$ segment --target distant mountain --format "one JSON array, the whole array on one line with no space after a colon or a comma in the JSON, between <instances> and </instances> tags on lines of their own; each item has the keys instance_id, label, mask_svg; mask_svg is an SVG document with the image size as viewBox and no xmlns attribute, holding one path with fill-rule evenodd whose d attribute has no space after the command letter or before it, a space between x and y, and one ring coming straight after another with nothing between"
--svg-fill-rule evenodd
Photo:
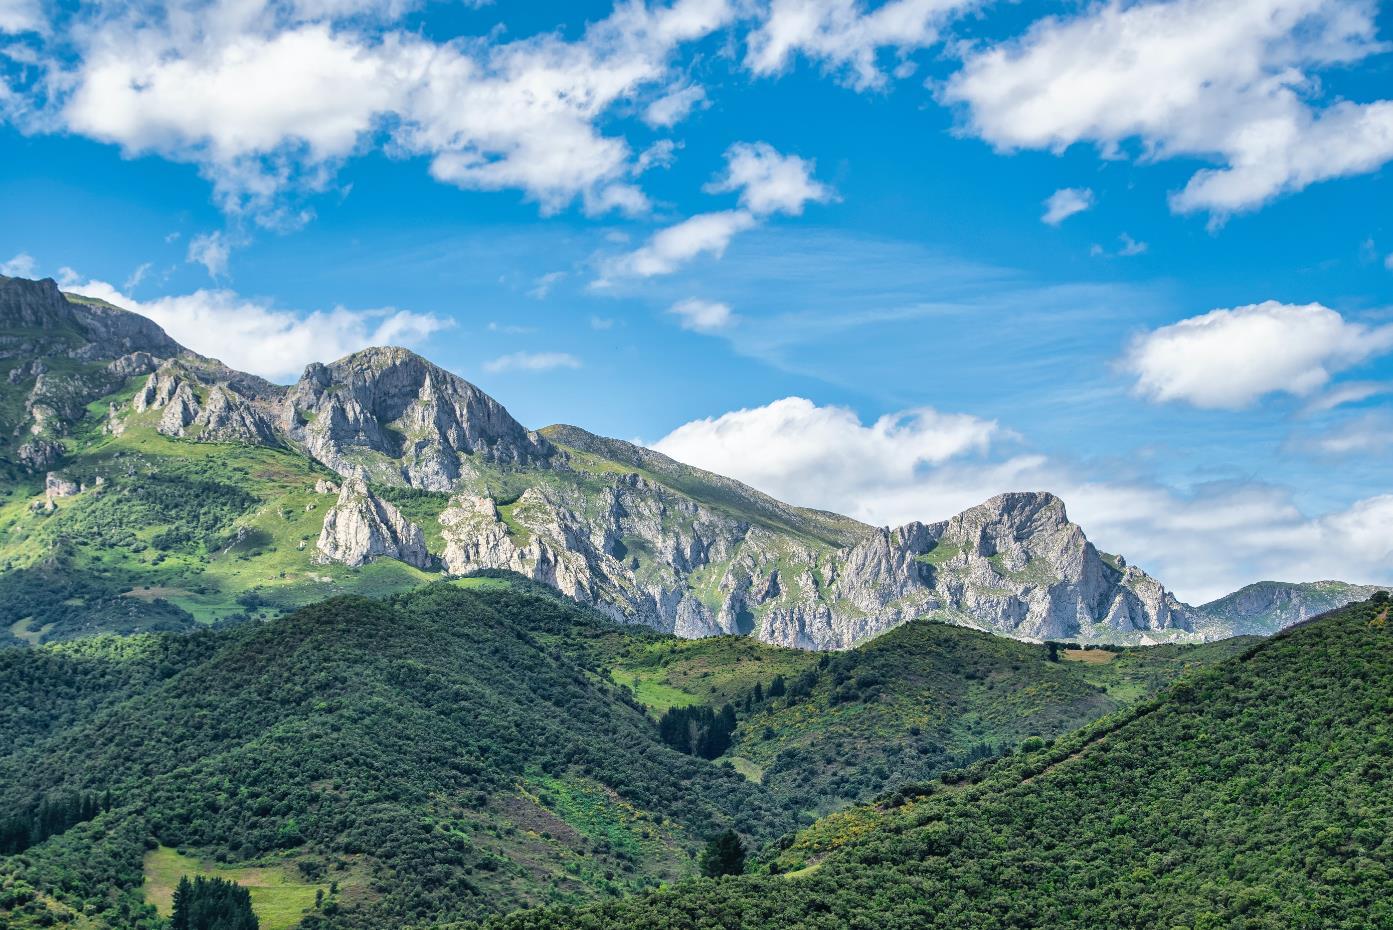
<instances>
[{"instance_id":1,"label":"distant mountain","mask_svg":"<svg viewBox=\"0 0 1393 930\"><path fill-rule=\"evenodd\" d=\"M1015 753L924 784L905 786L876 805L832 814L770 852L743 878L700 881L587 909L528 911L484 923L491 930L658 930L677 927L762 928L911 927L927 930L1094 930L1098 928L1319 928L1349 930L1393 926L1393 873L1388 868L1393 802L1389 720L1393 687L1393 628L1386 599L1348 606L1258 643L1123 714L1110 716L1061 739L1028 741Z\"/></svg>"},{"instance_id":2,"label":"distant mountain","mask_svg":"<svg viewBox=\"0 0 1393 930\"><path fill-rule=\"evenodd\" d=\"M929 617L1024 639L1132 643L1205 639L1279 626L1330 602L1304 598L1273 602L1271 609L1197 610L1177 601L1160 583L1124 559L1099 553L1052 494L1004 493L945 522L878 529L841 516L786 505L737 482L675 462L657 453L565 425L529 432L479 388L403 349L367 349L327 365L312 364L293 387L274 385L183 349L147 320L108 305L62 294L53 282L0 278L1 467L13 478L0 506L0 635L33 643L95 630L172 628L287 609L346 589L378 594L444 575L505 568L544 582L617 618L690 637L736 632L786 646L842 650L914 618Z\"/></svg>"},{"instance_id":3,"label":"distant mountain","mask_svg":"<svg viewBox=\"0 0 1393 930\"><path fill-rule=\"evenodd\" d=\"M1337 581L1324 581L1298 584L1265 581L1248 585L1233 593L1203 605L1196 609L1203 619L1200 626L1241 635L1267 635L1311 617L1356 601L1366 600L1381 588L1375 586L1355 585Z\"/></svg>"}]
</instances>

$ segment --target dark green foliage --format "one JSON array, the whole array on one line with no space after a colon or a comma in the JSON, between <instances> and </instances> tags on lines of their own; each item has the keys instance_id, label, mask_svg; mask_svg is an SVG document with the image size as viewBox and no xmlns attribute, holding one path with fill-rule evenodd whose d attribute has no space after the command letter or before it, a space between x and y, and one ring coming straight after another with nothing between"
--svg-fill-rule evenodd
<instances>
[{"instance_id":1,"label":"dark green foliage","mask_svg":"<svg viewBox=\"0 0 1393 930\"><path fill-rule=\"evenodd\" d=\"M1046 641L1047 660L1051 662L1060 662L1060 657L1059 652L1060 644L1054 641Z\"/></svg>"},{"instance_id":2,"label":"dark green foliage","mask_svg":"<svg viewBox=\"0 0 1393 930\"><path fill-rule=\"evenodd\" d=\"M664 713L659 722L659 734L664 743L679 751L707 759L714 759L726 752L731 743L731 736L737 724L736 714L732 705L726 703L718 713L709 707L697 705L674 707Z\"/></svg>"},{"instance_id":3,"label":"dark green foliage","mask_svg":"<svg viewBox=\"0 0 1393 930\"><path fill-rule=\"evenodd\" d=\"M786 683L783 675L776 675L772 680L768 692L768 696L774 698L784 696L786 689Z\"/></svg>"},{"instance_id":4,"label":"dark green foliage","mask_svg":"<svg viewBox=\"0 0 1393 930\"><path fill-rule=\"evenodd\" d=\"M742 839L732 830L727 830L708 842L699 859L699 863L702 875L709 878L743 874L745 870L746 851Z\"/></svg>"},{"instance_id":5,"label":"dark green foliage","mask_svg":"<svg viewBox=\"0 0 1393 930\"><path fill-rule=\"evenodd\" d=\"M1040 748L972 766L954 788L927 788L882 808L849 812L815 826L787 847L777 865L785 870L818 863L818 868L798 877L756 876L718 884L698 882L596 909L522 913L489 925L508 930L635 930L764 928L927 930L1153 928L1199 930L1363 930L1393 926L1393 705L1393 628L1380 605L1366 602L1298 627L1182 682L1164 696Z\"/></svg>"},{"instance_id":6,"label":"dark green foliage","mask_svg":"<svg viewBox=\"0 0 1393 930\"><path fill-rule=\"evenodd\" d=\"M238 884L216 877L196 876L192 881L185 875L180 880L174 892L171 930L259 930L259 922L252 910L249 891Z\"/></svg>"},{"instance_id":7,"label":"dark green foliage","mask_svg":"<svg viewBox=\"0 0 1393 930\"><path fill-rule=\"evenodd\" d=\"M373 893L328 903L316 926L374 928L478 914L535 901L582 900L680 876L697 851L695 838L738 824L764 841L794 828L795 819L737 773L664 747L643 710L576 658L586 650L560 647L610 633L613 623L553 594L510 589L471 591L441 584L388 601L340 597L269 623L180 636L109 637L58 647L0 651L0 723L12 719L25 737L0 743L0 810L24 809L34 798L110 790L120 801L108 812L28 849L19 860L24 881L118 923L112 914L138 899L146 840L233 862L283 855L359 864ZM613 827L595 828L593 811L571 812L567 799L580 790L614 801ZM594 873L553 884L524 864L561 856Z\"/></svg>"},{"instance_id":8,"label":"dark green foliage","mask_svg":"<svg viewBox=\"0 0 1393 930\"><path fill-rule=\"evenodd\" d=\"M110 794L102 796L85 792L44 798L27 811L13 814L0 822L0 855L17 853L94 817L111 806Z\"/></svg>"}]
</instances>

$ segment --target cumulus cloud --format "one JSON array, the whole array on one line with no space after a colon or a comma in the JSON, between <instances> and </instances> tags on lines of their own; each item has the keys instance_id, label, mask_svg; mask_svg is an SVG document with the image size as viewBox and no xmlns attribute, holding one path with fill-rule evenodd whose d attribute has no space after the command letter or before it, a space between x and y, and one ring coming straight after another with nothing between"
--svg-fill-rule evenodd
<instances>
[{"instance_id":1,"label":"cumulus cloud","mask_svg":"<svg viewBox=\"0 0 1393 930\"><path fill-rule=\"evenodd\" d=\"M1046 209L1041 219L1046 224L1056 226L1069 217L1092 208L1095 196L1090 188L1062 188L1053 193L1044 203Z\"/></svg>"},{"instance_id":2,"label":"cumulus cloud","mask_svg":"<svg viewBox=\"0 0 1393 930\"><path fill-rule=\"evenodd\" d=\"M757 74L768 75L784 70L799 53L814 61L852 87L862 90L884 86L887 79L877 60L882 49L894 49L902 55L937 42L941 27L956 14L976 5L976 0L888 0L871 11L858 0L773 0L763 21L749 36L745 65Z\"/></svg>"},{"instance_id":3,"label":"cumulus cloud","mask_svg":"<svg viewBox=\"0 0 1393 930\"><path fill-rule=\"evenodd\" d=\"M657 93L654 116L676 122L698 101L698 90L671 72L674 50L723 26L735 15L729 0L677 0L661 6L624 2L573 40L552 32L505 42L495 36L433 41L422 33L393 26L410 4L195 0L150 17L142 7L97 5L80 11L64 29L65 43L40 60L42 76L26 87L26 127L35 131L67 130L118 145L131 154L151 152L200 166L224 208L279 226L305 217L282 202L286 192L323 190L343 160L366 147L381 146L391 154L425 155L431 175L442 182L479 190L518 189L551 213L579 200L589 212L645 210L648 201L630 180L636 165L625 139L603 133L598 124L618 103Z\"/></svg>"},{"instance_id":4,"label":"cumulus cloud","mask_svg":"<svg viewBox=\"0 0 1393 930\"><path fill-rule=\"evenodd\" d=\"M795 504L843 511L864 517L881 515L869 501L858 500L858 492L911 482L923 466L986 450L1000 431L995 422L963 414L943 414L927 407L888 415L869 425L862 424L854 411L843 407L817 405L802 397L788 397L760 407L747 408L684 424L654 444L653 448L678 460L739 479Z\"/></svg>"},{"instance_id":5,"label":"cumulus cloud","mask_svg":"<svg viewBox=\"0 0 1393 930\"><path fill-rule=\"evenodd\" d=\"M22 252L0 265L0 274L13 277L33 278L37 272L38 266L36 260L27 253Z\"/></svg>"},{"instance_id":6,"label":"cumulus cloud","mask_svg":"<svg viewBox=\"0 0 1393 930\"><path fill-rule=\"evenodd\" d=\"M1176 212L1209 211L1217 217L1257 208L1274 197L1326 179L1372 171L1393 157L1393 101L1319 103L1319 70L1355 62L1384 48L1376 39L1376 4L1363 0L1171 0L1135 3L1107 0L1071 18L1043 17L1018 39L972 49L944 89L943 99L966 107L968 130L1002 149L1045 149L1059 152L1077 142L1094 142L1107 158L1120 155L1125 141L1139 140L1145 158L1198 157L1218 160L1220 167L1198 171L1170 202Z\"/></svg>"},{"instance_id":7,"label":"cumulus cloud","mask_svg":"<svg viewBox=\"0 0 1393 930\"><path fill-rule=\"evenodd\" d=\"M66 290L108 301L152 319L181 344L201 354L217 358L232 367L278 381L294 379L310 361L330 361L371 345L418 345L434 333L453 325L449 321L435 316L394 309L350 310L342 307L305 313L277 309L267 302L245 298L227 289L209 290L145 301L135 300L104 281L65 284Z\"/></svg>"},{"instance_id":8,"label":"cumulus cloud","mask_svg":"<svg viewBox=\"0 0 1393 930\"><path fill-rule=\"evenodd\" d=\"M762 407L740 410L683 424L652 447L684 462L733 477L791 503L845 513L877 526L941 520L1007 490L1047 490L1062 496L1072 517L1101 549L1122 554L1162 580L1188 602L1199 604L1256 580L1314 581L1328 578L1381 583L1393 583L1393 495L1374 496L1313 517L1298 509L1288 489L1256 483L1213 482L1185 491L1143 480L1094 480L1049 457L1004 449L1008 435L994 423L968 415L917 409L888 415L868 425L847 408L817 405L803 398L786 398Z\"/></svg>"},{"instance_id":9,"label":"cumulus cloud","mask_svg":"<svg viewBox=\"0 0 1393 930\"><path fill-rule=\"evenodd\" d=\"M808 202L827 202L835 196L830 188L812 177L816 164L795 155L782 155L767 142L733 144L726 152L727 165L724 174L706 187L707 191L716 193L738 191L740 204L751 213L760 216L776 213L800 215Z\"/></svg>"},{"instance_id":10,"label":"cumulus cloud","mask_svg":"<svg viewBox=\"0 0 1393 930\"><path fill-rule=\"evenodd\" d=\"M699 332L713 332L728 328L737 320L729 305L724 303L691 298L673 305L668 312L678 317L682 328Z\"/></svg>"},{"instance_id":11,"label":"cumulus cloud","mask_svg":"<svg viewBox=\"0 0 1393 930\"><path fill-rule=\"evenodd\" d=\"M1320 304L1293 305L1270 301L1231 309L1219 309L1137 336L1126 354L1122 367L1136 378L1135 390L1155 402L1178 401L1209 409L1240 409L1273 392L1307 396L1324 387L1334 374L1393 348L1393 324L1375 328L1347 321L1337 312Z\"/></svg>"},{"instance_id":12,"label":"cumulus cloud","mask_svg":"<svg viewBox=\"0 0 1393 930\"><path fill-rule=\"evenodd\" d=\"M545 371L561 368L574 369L582 367L580 360L571 354L559 352L546 352L538 353L518 352L501 356L484 364L484 370L494 373L513 371Z\"/></svg>"},{"instance_id":13,"label":"cumulus cloud","mask_svg":"<svg viewBox=\"0 0 1393 930\"><path fill-rule=\"evenodd\" d=\"M800 215L808 202L826 202L836 196L831 188L813 178L814 162L791 155L783 155L765 142L733 144L726 152L726 170L705 188L711 193L738 192L741 209L698 214L656 232L642 247L604 262L598 285L607 285L613 278L667 275L703 254L719 258L737 233L756 227L764 218L776 214Z\"/></svg>"}]
</instances>

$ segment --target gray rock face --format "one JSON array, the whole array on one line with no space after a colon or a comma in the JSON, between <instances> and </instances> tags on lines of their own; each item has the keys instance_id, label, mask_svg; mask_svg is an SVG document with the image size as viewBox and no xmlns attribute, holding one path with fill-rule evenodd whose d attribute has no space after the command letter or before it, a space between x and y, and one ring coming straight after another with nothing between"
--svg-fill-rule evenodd
<instances>
[{"instance_id":1,"label":"gray rock face","mask_svg":"<svg viewBox=\"0 0 1393 930\"><path fill-rule=\"evenodd\" d=\"M115 359L130 353L143 352L160 357L170 357L180 353L183 349L156 324L144 317L99 301L83 300L76 302L67 298L52 279L32 280L0 276L0 326L75 334L82 341L72 349L73 357L86 360Z\"/></svg>"},{"instance_id":2,"label":"gray rock face","mask_svg":"<svg viewBox=\"0 0 1393 930\"><path fill-rule=\"evenodd\" d=\"M79 484L55 472L50 472L46 475L45 494L49 499L73 496L79 493L81 489Z\"/></svg>"},{"instance_id":3,"label":"gray rock face","mask_svg":"<svg viewBox=\"0 0 1393 930\"><path fill-rule=\"evenodd\" d=\"M586 492L555 482L531 487L503 511L492 498L470 494L457 495L441 517L446 545L442 558L447 570L458 574L486 567L515 570L624 619L681 635L752 634L769 643L812 649L844 649L908 620L928 615L1022 638L1133 641L1152 638L1189 638L1194 629L1191 613L1141 570L1109 566L1068 518L1061 501L1049 494L1005 494L938 525L911 524L894 530L865 527L855 545L835 546L778 532L698 502L634 473L613 478L604 490Z\"/></svg>"},{"instance_id":4,"label":"gray rock face","mask_svg":"<svg viewBox=\"0 0 1393 930\"><path fill-rule=\"evenodd\" d=\"M1196 608L1201 628L1223 635L1267 635L1291 625L1355 601L1364 600L1387 587L1350 584L1338 581L1323 581L1307 583L1288 583L1265 581L1248 585L1231 594Z\"/></svg>"},{"instance_id":5,"label":"gray rock face","mask_svg":"<svg viewBox=\"0 0 1393 930\"><path fill-rule=\"evenodd\" d=\"M194 361L183 359L165 363L153 372L131 401L133 411L163 410L156 429L165 435L207 442L232 442L255 445L280 445L272 419L280 392L269 384L249 384L260 396L245 396L232 385L239 383L248 388L245 377L225 378L226 370L209 360Z\"/></svg>"},{"instance_id":6,"label":"gray rock face","mask_svg":"<svg viewBox=\"0 0 1393 930\"><path fill-rule=\"evenodd\" d=\"M432 560L426 549L425 538L421 528L407 520L396 507L376 496L361 478L350 478L345 481L335 504L327 513L317 544L320 561L357 566L379 557L394 558L419 568L429 568Z\"/></svg>"},{"instance_id":7,"label":"gray rock face","mask_svg":"<svg viewBox=\"0 0 1393 930\"><path fill-rule=\"evenodd\" d=\"M343 474L363 474L378 481L446 492L471 471L468 461L472 456L492 465L543 466L552 453L548 443L516 422L501 405L473 385L401 348L375 348L361 351L329 365L312 364L286 397L279 423L281 431L316 460Z\"/></svg>"}]
</instances>

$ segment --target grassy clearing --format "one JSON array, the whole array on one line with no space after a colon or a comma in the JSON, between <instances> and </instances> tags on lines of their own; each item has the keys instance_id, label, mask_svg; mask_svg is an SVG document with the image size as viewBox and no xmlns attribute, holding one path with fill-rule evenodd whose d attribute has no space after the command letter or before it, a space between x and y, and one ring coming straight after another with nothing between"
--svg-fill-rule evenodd
<instances>
[{"instance_id":1,"label":"grassy clearing","mask_svg":"<svg viewBox=\"0 0 1393 930\"><path fill-rule=\"evenodd\" d=\"M727 762L740 774L751 782L762 783L764 774L764 768L750 760L739 756L727 756L722 760Z\"/></svg>"},{"instance_id":2,"label":"grassy clearing","mask_svg":"<svg viewBox=\"0 0 1393 930\"><path fill-rule=\"evenodd\" d=\"M656 717L674 706L687 706L701 703L701 697L665 683L660 679L660 672L648 671L646 677L644 671L620 668L610 670L611 679L616 683L627 687L634 692L637 699L648 708L651 714Z\"/></svg>"},{"instance_id":3,"label":"grassy clearing","mask_svg":"<svg viewBox=\"0 0 1393 930\"><path fill-rule=\"evenodd\" d=\"M1096 649L1066 649L1061 652L1061 657L1065 660L1093 664L1107 664L1113 662L1117 654L1108 650Z\"/></svg>"},{"instance_id":4,"label":"grassy clearing","mask_svg":"<svg viewBox=\"0 0 1393 930\"><path fill-rule=\"evenodd\" d=\"M161 915L168 916L172 913L173 892L182 875L224 878L246 887L262 930L289 930L297 925L314 906L317 890L328 896L329 886L293 881L284 865L269 865L233 867L206 863L168 847L161 846L147 853L144 862L144 899L155 906Z\"/></svg>"}]
</instances>

